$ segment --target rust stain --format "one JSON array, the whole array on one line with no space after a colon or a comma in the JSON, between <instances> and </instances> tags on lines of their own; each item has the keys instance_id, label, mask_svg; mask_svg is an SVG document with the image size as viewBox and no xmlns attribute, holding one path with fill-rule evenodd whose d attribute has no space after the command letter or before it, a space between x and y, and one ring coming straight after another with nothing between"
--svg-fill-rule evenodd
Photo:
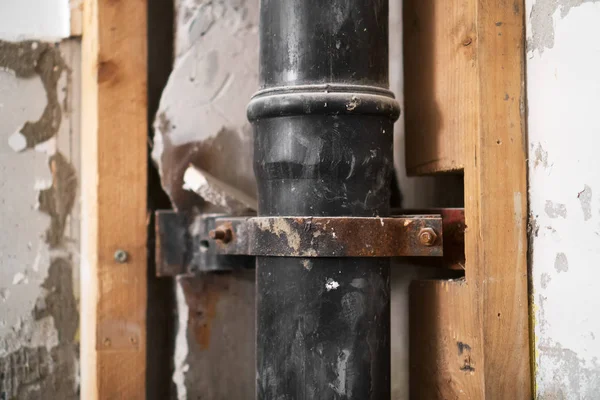
<instances>
[{"instance_id":1,"label":"rust stain","mask_svg":"<svg viewBox=\"0 0 600 400\"><path fill-rule=\"evenodd\" d=\"M187 277L180 280L189 310L188 325L188 331L194 338L201 351L208 349L210 345L213 322L217 315L217 308L221 295L229 290L229 276L206 274L206 275L194 277Z\"/></svg>"}]
</instances>

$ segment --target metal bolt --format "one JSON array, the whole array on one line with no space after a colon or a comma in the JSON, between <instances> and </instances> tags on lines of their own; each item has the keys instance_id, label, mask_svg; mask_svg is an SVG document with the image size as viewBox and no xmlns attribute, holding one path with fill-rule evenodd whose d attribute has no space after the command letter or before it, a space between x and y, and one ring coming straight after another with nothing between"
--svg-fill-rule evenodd
<instances>
[{"instance_id":1,"label":"metal bolt","mask_svg":"<svg viewBox=\"0 0 600 400\"><path fill-rule=\"evenodd\" d=\"M128 253L125 251L120 249L115 252L114 257L115 261L119 263L123 263L127 262L128 258Z\"/></svg>"},{"instance_id":2,"label":"metal bolt","mask_svg":"<svg viewBox=\"0 0 600 400\"><path fill-rule=\"evenodd\" d=\"M210 231L209 233L209 237L214 240L219 240L223 242L223 243L227 243L231 241L233 236L232 231L230 228L224 226L220 226L215 229Z\"/></svg>"},{"instance_id":3,"label":"metal bolt","mask_svg":"<svg viewBox=\"0 0 600 400\"><path fill-rule=\"evenodd\" d=\"M422 228L419 234L419 240L422 245L427 246L433 246L437 238L437 234L435 232L432 228Z\"/></svg>"}]
</instances>

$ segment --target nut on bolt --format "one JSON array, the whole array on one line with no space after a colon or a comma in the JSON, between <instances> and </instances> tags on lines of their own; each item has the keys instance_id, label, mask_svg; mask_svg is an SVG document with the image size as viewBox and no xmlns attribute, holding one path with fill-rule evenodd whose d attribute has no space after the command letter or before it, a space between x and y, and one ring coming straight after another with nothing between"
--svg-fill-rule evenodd
<instances>
[{"instance_id":1,"label":"nut on bolt","mask_svg":"<svg viewBox=\"0 0 600 400\"><path fill-rule=\"evenodd\" d=\"M209 233L209 237L214 240L219 240L223 242L223 243L227 243L231 241L233 237L232 231L231 228L224 226L220 226L215 229L210 231Z\"/></svg>"},{"instance_id":2,"label":"nut on bolt","mask_svg":"<svg viewBox=\"0 0 600 400\"><path fill-rule=\"evenodd\" d=\"M431 228L423 228L419 233L419 240L422 245L427 246L432 246L436 242L437 236L436 232Z\"/></svg>"}]
</instances>

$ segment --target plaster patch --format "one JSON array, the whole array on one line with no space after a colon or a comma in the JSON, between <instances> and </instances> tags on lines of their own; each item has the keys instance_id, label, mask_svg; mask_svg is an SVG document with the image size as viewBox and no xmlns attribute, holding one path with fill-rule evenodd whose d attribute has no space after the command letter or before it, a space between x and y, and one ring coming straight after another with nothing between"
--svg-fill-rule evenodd
<instances>
[{"instance_id":1,"label":"plaster patch","mask_svg":"<svg viewBox=\"0 0 600 400\"><path fill-rule=\"evenodd\" d=\"M57 142L56 137L53 137L48 140L39 144L35 145L35 150L39 152L47 154L49 156L53 156L57 151Z\"/></svg>"},{"instance_id":2,"label":"plaster patch","mask_svg":"<svg viewBox=\"0 0 600 400\"><path fill-rule=\"evenodd\" d=\"M594 3L600 0L537 0L533 5L529 18L531 22L531 35L527 42L527 51L537 51L541 54L547 49L553 48L555 43L554 18L556 11L560 9L560 18L563 20L574 7L578 7L585 3Z\"/></svg>"},{"instance_id":3,"label":"plaster patch","mask_svg":"<svg viewBox=\"0 0 600 400\"><path fill-rule=\"evenodd\" d=\"M551 280L551 276L547 273L543 273L541 276L541 287L544 289L546 289Z\"/></svg>"},{"instance_id":4,"label":"plaster patch","mask_svg":"<svg viewBox=\"0 0 600 400\"><path fill-rule=\"evenodd\" d=\"M223 182L206 172L193 166L189 166L184 173L182 189L192 191L200 196L204 200L212 204L224 209L229 213L238 214L248 210L256 210L258 206L256 199L252 198L236 188Z\"/></svg>"},{"instance_id":5,"label":"plaster patch","mask_svg":"<svg viewBox=\"0 0 600 400\"><path fill-rule=\"evenodd\" d=\"M19 131L18 131L9 136L8 141L8 145L16 152L20 152L26 149L27 147L27 141L25 136Z\"/></svg>"},{"instance_id":6,"label":"plaster patch","mask_svg":"<svg viewBox=\"0 0 600 400\"><path fill-rule=\"evenodd\" d=\"M13 277L12 284L15 285L27 284L29 283L28 278L26 274L21 272L17 272Z\"/></svg>"},{"instance_id":7,"label":"plaster patch","mask_svg":"<svg viewBox=\"0 0 600 400\"><path fill-rule=\"evenodd\" d=\"M34 190L38 191L50 189L52 186L52 181L53 180L36 178L35 182L34 183Z\"/></svg>"},{"instance_id":8,"label":"plaster patch","mask_svg":"<svg viewBox=\"0 0 600 400\"><path fill-rule=\"evenodd\" d=\"M545 307L548 298L540 294L538 297L537 308L538 317L536 323L537 327L539 330L539 335L535 335L540 337L546 334L549 326L546 316L546 312Z\"/></svg>"},{"instance_id":9,"label":"plaster patch","mask_svg":"<svg viewBox=\"0 0 600 400\"><path fill-rule=\"evenodd\" d=\"M352 286L359 289L365 289L367 285L367 283L365 279L361 278L356 278L352 280L351 285Z\"/></svg>"},{"instance_id":10,"label":"plaster patch","mask_svg":"<svg viewBox=\"0 0 600 400\"><path fill-rule=\"evenodd\" d=\"M187 24L189 21L189 25L187 30L189 43L194 43L197 39L206 34L215 22L215 12L212 1L201 5L195 12L190 6L185 9L184 20L183 22Z\"/></svg>"},{"instance_id":11,"label":"plaster patch","mask_svg":"<svg viewBox=\"0 0 600 400\"><path fill-rule=\"evenodd\" d=\"M578 194L578 198L580 202L585 222L592 218L592 191L591 186L585 185L583 191Z\"/></svg>"},{"instance_id":12,"label":"plaster patch","mask_svg":"<svg viewBox=\"0 0 600 400\"><path fill-rule=\"evenodd\" d=\"M290 223L285 220L257 218L256 220L258 228L264 231L274 233L280 238L286 241L287 246L291 249L296 256L316 256L317 254L315 248L301 249L302 238L298 232L293 229Z\"/></svg>"},{"instance_id":13,"label":"plaster patch","mask_svg":"<svg viewBox=\"0 0 600 400\"><path fill-rule=\"evenodd\" d=\"M565 253L557 253L556 256L555 260L554 265L555 270L559 273L562 272L567 272L569 269L569 265L567 257Z\"/></svg>"},{"instance_id":14,"label":"plaster patch","mask_svg":"<svg viewBox=\"0 0 600 400\"><path fill-rule=\"evenodd\" d=\"M3 357L24 347L29 348L42 347L48 351L55 347L59 344L58 332L56 328L54 319L50 316L42 318L36 320L32 315L21 318L16 324L12 326L10 331L0 338L0 357Z\"/></svg>"},{"instance_id":15,"label":"plaster patch","mask_svg":"<svg viewBox=\"0 0 600 400\"><path fill-rule=\"evenodd\" d=\"M539 390L537 398L541 400L564 399L596 399L600 390L600 366L596 359L587 361L574 351L548 339L543 339L538 346L537 359L538 364L544 365L545 369L537 369L536 379Z\"/></svg>"},{"instance_id":16,"label":"plaster patch","mask_svg":"<svg viewBox=\"0 0 600 400\"><path fill-rule=\"evenodd\" d=\"M253 4L244 0L179 0L176 6L177 11L176 32L177 36L175 41L176 47L176 58L179 59L185 51L197 41L209 33L214 29L219 29L219 25L222 21L226 21L227 26L230 30L232 35L234 35L243 29L252 29L252 26L248 26L249 20L254 20L253 15L249 18L248 14L254 11Z\"/></svg>"},{"instance_id":17,"label":"plaster patch","mask_svg":"<svg viewBox=\"0 0 600 400\"><path fill-rule=\"evenodd\" d=\"M527 225L528 233L531 237L537 237L539 233L540 226L537 220L538 215L533 215L532 211L529 214L528 221Z\"/></svg>"},{"instance_id":18,"label":"plaster patch","mask_svg":"<svg viewBox=\"0 0 600 400\"><path fill-rule=\"evenodd\" d=\"M339 283L331 278L328 278L326 282L325 286L328 292L332 290L333 290L337 289L340 285Z\"/></svg>"},{"instance_id":19,"label":"plaster patch","mask_svg":"<svg viewBox=\"0 0 600 400\"><path fill-rule=\"evenodd\" d=\"M33 264L31 264L31 268L35 273L40 272L40 265L42 261L43 256L45 255L43 251L42 250L42 244L41 242L38 246L37 252L35 254L35 259L33 260Z\"/></svg>"},{"instance_id":20,"label":"plaster patch","mask_svg":"<svg viewBox=\"0 0 600 400\"><path fill-rule=\"evenodd\" d=\"M561 217L566 219L567 217L567 209L565 204L557 203L555 203L549 200L547 200L545 204L545 211L547 215L551 218L556 218Z\"/></svg>"},{"instance_id":21,"label":"plaster patch","mask_svg":"<svg viewBox=\"0 0 600 400\"><path fill-rule=\"evenodd\" d=\"M185 382L185 376L188 369L187 359L189 351L187 332L189 313L189 309L181 283L180 284L179 280L175 283L177 306L178 323L175 344L174 366L175 368L172 378L176 388L177 400L187 400L187 388Z\"/></svg>"},{"instance_id":22,"label":"plaster patch","mask_svg":"<svg viewBox=\"0 0 600 400\"><path fill-rule=\"evenodd\" d=\"M36 321L37 328L32 331L31 342L36 343L44 343L47 349L50 350L55 347L58 346L59 342L58 331L55 326L55 322L52 316L46 316Z\"/></svg>"},{"instance_id":23,"label":"plaster patch","mask_svg":"<svg viewBox=\"0 0 600 400\"><path fill-rule=\"evenodd\" d=\"M182 189L185 170L191 164L226 184L235 188L254 199L256 195L256 186L253 170L253 131L246 117L246 104L258 87L258 35L256 28L258 21L258 3L248 2L244 0L181 0L176 6L177 11L176 46L177 60L161 97L160 105L154 124L154 139L152 157L158 166L162 184L176 209L185 210L199 206L203 212L219 212L190 192Z\"/></svg>"},{"instance_id":24,"label":"plaster patch","mask_svg":"<svg viewBox=\"0 0 600 400\"><path fill-rule=\"evenodd\" d=\"M338 393L338 394L348 398L352 398L352 391L347 388L347 379L347 371L348 363L350 356L350 351L344 348L339 354L337 363L336 368L337 379L334 383L330 383L330 387Z\"/></svg>"},{"instance_id":25,"label":"plaster patch","mask_svg":"<svg viewBox=\"0 0 600 400\"><path fill-rule=\"evenodd\" d=\"M533 164L536 169L540 165L546 168L548 167L548 152L544 150L544 149L539 141L536 146L535 144L532 150L533 150Z\"/></svg>"}]
</instances>

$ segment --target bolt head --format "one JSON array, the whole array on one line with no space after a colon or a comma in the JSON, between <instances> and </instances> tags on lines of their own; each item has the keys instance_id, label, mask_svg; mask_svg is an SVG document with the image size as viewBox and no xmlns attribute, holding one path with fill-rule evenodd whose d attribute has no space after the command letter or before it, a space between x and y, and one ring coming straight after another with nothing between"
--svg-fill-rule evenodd
<instances>
[{"instance_id":1,"label":"bolt head","mask_svg":"<svg viewBox=\"0 0 600 400\"><path fill-rule=\"evenodd\" d=\"M424 228L420 231L419 236L419 240L422 245L427 246L433 246L437 238L437 234L435 232L432 228Z\"/></svg>"}]
</instances>

